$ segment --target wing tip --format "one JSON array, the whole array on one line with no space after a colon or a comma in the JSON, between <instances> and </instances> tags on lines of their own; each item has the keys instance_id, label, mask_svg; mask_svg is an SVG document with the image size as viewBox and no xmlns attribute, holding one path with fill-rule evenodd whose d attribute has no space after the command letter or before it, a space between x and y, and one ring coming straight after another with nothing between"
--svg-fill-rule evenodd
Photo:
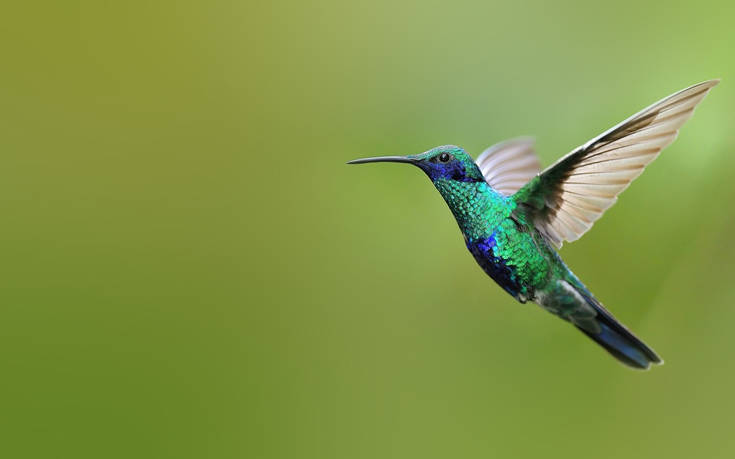
<instances>
[{"instance_id":1,"label":"wing tip","mask_svg":"<svg viewBox=\"0 0 735 459\"><path fill-rule=\"evenodd\" d=\"M520 136L508 139L507 139L492 145L488 147L479 154L475 160L478 164L479 163L498 152L513 146L524 146L528 149L533 149L535 142L535 138L532 136Z\"/></svg>"},{"instance_id":2,"label":"wing tip","mask_svg":"<svg viewBox=\"0 0 735 459\"><path fill-rule=\"evenodd\" d=\"M696 88L705 88L704 92L705 94L710 90L716 86L721 82L721 78L713 78L715 79L706 80L699 83L695 84L684 90L685 91Z\"/></svg>"}]
</instances>

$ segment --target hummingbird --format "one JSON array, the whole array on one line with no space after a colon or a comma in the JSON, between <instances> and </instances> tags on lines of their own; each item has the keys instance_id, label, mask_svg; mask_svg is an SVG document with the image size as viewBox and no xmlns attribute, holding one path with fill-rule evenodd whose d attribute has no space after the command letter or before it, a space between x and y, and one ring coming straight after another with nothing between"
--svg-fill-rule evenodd
<instances>
[{"instance_id":1,"label":"hummingbird","mask_svg":"<svg viewBox=\"0 0 735 459\"><path fill-rule=\"evenodd\" d=\"M453 145L435 147L421 154L375 157L352 160L348 164L390 162L411 164L423 170L440 193L457 221L467 248L484 272L520 303L532 302L573 325L625 365L637 369L645 369L664 362L654 350L638 338L606 309L565 264L557 252L563 243L577 240L615 203L619 194L676 138L679 129L692 114L696 106L719 81L715 79L696 84L660 100L578 147L542 171L531 138L517 138L491 146L479 155L476 161L460 147Z\"/></svg>"}]
</instances>

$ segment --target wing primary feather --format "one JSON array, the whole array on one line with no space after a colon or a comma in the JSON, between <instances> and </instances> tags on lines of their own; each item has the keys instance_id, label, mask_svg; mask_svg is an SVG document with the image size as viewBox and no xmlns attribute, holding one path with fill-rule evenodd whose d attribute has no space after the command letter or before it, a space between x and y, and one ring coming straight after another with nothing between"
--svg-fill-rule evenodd
<instances>
[{"instance_id":1,"label":"wing primary feather","mask_svg":"<svg viewBox=\"0 0 735 459\"><path fill-rule=\"evenodd\" d=\"M618 196L660 153L663 149L676 139L679 129L692 115L695 108L720 80L709 80L684 89L653 104L611 128L577 148L540 173L537 180L532 180L514 194L520 210L530 215L539 230L554 247L561 247L564 241L573 241L582 236L606 210L616 202ZM503 163L496 171L501 174L512 171L510 164ZM514 185L522 176L515 176L505 182Z\"/></svg>"},{"instance_id":2,"label":"wing primary feather","mask_svg":"<svg viewBox=\"0 0 735 459\"><path fill-rule=\"evenodd\" d=\"M512 195L540 172L540 164L534 150L534 140L527 137L522 137L505 141L490 147L478 156L476 163L485 178L486 182L495 190L507 196Z\"/></svg>"}]
</instances>

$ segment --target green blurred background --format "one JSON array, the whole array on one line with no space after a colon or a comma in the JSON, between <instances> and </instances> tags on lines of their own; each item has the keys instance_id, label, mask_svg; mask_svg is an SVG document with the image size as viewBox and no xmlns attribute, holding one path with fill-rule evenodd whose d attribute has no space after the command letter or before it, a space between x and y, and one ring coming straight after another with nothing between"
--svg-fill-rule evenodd
<instances>
[{"instance_id":1,"label":"green blurred background","mask_svg":"<svg viewBox=\"0 0 735 459\"><path fill-rule=\"evenodd\" d=\"M0 30L3 66L0 75L0 194L2 214L0 278L0 456L12 458L248 458L733 457L735 283L733 277L735 70L734 2L706 2L402 2L370 2L141 2L18 2L4 6ZM458 143L474 155L493 142L520 135L535 135L544 165L645 106L685 86L713 77L723 78L674 142L582 241L563 247L565 260L607 306L665 357L666 365L641 374L624 368L568 325L530 305L518 305L475 266L444 203L419 170L395 165L348 167L343 162L359 156L418 153L439 144Z\"/></svg>"}]
</instances>

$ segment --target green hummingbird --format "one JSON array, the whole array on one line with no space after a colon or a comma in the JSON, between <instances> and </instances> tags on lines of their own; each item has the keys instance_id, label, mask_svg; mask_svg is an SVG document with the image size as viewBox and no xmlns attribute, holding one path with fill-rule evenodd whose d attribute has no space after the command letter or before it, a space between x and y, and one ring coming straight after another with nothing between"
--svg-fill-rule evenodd
<instances>
[{"instance_id":1,"label":"green hummingbird","mask_svg":"<svg viewBox=\"0 0 735 459\"><path fill-rule=\"evenodd\" d=\"M449 206L465 239L466 246L482 269L506 291L521 303L531 301L575 326L621 362L633 368L644 369L664 362L656 353L613 317L562 261L557 252L564 242L577 240L615 203L619 194L676 138L679 129L692 114L695 107L720 80L710 80L686 88L653 104L577 148L543 171L534 152L532 139L524 138L514 139L489 147L474 161L462 148L452 145L440 146L417 155L376 157L353 160L347 164L394 162L413 164L426 173Z\"/></svg>"}]
</instances>

